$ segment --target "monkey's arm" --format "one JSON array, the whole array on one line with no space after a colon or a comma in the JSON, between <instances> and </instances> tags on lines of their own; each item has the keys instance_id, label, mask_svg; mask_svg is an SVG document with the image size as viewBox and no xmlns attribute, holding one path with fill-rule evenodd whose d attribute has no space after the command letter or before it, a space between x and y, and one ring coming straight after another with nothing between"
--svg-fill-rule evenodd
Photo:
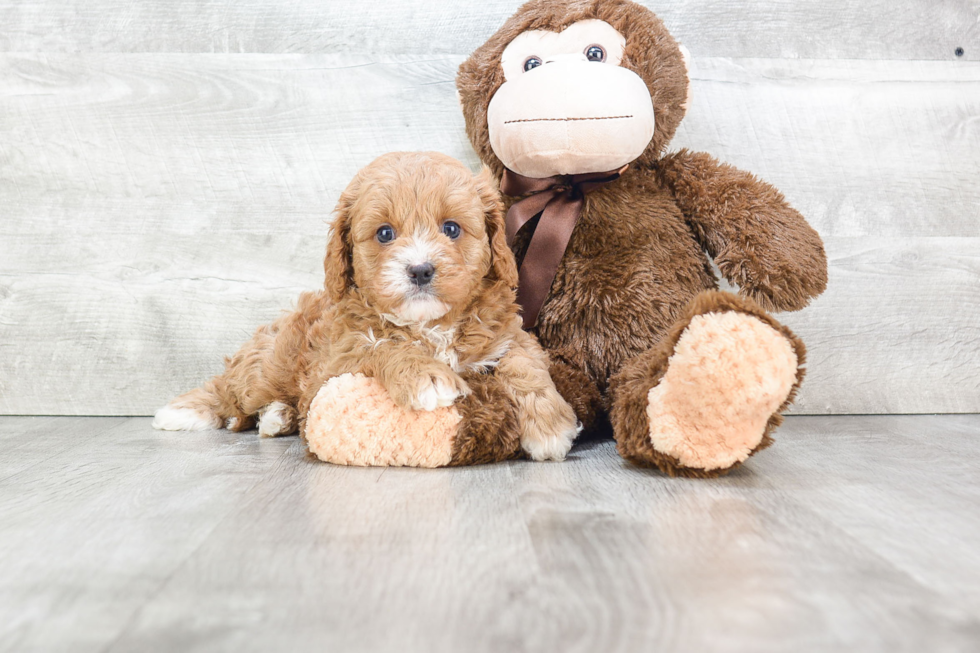
<instances>
[{"instance_id":1,"label":"monkey's arm","mask_svg":"<svg viewBox=\"0 0 980 653\"><path fill-rule=\"evenodd\" d=\"M825 290L827 281L827 262L821 238L800 213L790 207L779 190L748 173L718 161L709 155L682 150L662 159L658 168L658 176L671 191L700 242L728 281L739 286L741 293L750 297L769 310L799 310Z\"/></svg>"}]
</instances>

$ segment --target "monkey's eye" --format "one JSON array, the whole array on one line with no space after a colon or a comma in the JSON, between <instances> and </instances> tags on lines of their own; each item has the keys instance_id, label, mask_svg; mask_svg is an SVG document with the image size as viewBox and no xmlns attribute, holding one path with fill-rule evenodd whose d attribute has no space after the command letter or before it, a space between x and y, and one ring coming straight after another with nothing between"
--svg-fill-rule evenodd
<instances>
[{"instance_id":1,"label":"monkey's eye","mask_svg":"<svg viewBox=\"0 0 980 653\"><path fill-rule=\"evenodd\" d=\"M461 230L460 226L456 223L452 221L446 221L442 227L442 232L448 237L452 240L457 239L461 234Z\"/></svg>"},{"instance_id":2,"label":"monkey's eye","mask_svg":"<svg viewBox=\"0 0 980 653\"><path fill-rule=\"evenodd\" d=\"M535 56L531 56L526 59L523 65L523 70L526 72L534 68L538 67L542 65L542 61L539 57Z\"/></svg>"},{"instance_id":3,"label":"monkey's eye","mask_svg":"<svg viewBox=\"0 0 980 653\"><path fill-rule=\"evenodd\" d=\"M603 48L598 45L591 45L585 49L586 56L589 61L598 62L605 62L606 54Z\"/></svg>"},{"instance_id":4,"label":"monkey's eye","mask_svg":"<svg viewBox=\"0 0 980 653\"><path fill-rule=\"evenodd\" d=\"M385 244L395 240L395 233L393 228L389 225L383 225L376 231L376 238L379 243Z\"/></svg>"}]
</instances>

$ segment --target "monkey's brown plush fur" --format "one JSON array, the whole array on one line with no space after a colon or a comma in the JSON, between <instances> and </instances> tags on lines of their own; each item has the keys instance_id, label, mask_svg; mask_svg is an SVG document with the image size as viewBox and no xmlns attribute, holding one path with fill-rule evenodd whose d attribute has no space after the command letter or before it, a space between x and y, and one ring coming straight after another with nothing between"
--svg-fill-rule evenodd
<instances>
[{"instance_id":1,"label":"monkey's brown plush fur","mask_svg":"<svg viewBox=\"0 0 980 653\"><path fill-rule=\"evenodd\" d=\"M770 434L781 421L780 413L792 400L803 376L804 348L799 339L763 311L801 309L826 288L826 258L820 237L775 188L708 155L684 150L665 156L665 150L685 113L689 82L681 49L655 14L628 0L531 0L461 66L457 80L469 138L483 162L500 178L505 169L490 145L486 107L505 79L499 62L504 49L515 37L529 30L560 31L583 19L605 20L627 39L621 65L639 75L646 83L654 104L656 129L651 143L620 178L585 195L584 206L534 331L551 356L553 379L588 431L595 431L609 417L622 456L636 464L654 466L671 475L706 477L724 473L772 442ZM709 256L728 281L739 286L740 297L718 291ZM538 218L523 228L512 247L521 262ZM729 437L747 444L743 451L724 439ZM504 197L508 207L520 198Z\"/></svg>"}]
</instances>

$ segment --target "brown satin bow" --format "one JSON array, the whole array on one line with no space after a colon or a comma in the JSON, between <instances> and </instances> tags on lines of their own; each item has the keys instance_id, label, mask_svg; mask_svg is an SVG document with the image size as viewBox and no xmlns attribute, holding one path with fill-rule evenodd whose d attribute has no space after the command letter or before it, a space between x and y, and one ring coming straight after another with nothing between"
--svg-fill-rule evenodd
<instances>
[{"instance_id":1,"label":"brown satin bow","mask_svg":"<svg viewBox=\"0 0 980 653\"><path fill-rule=\"evenodd\" d=\"M549 292L575 226L580 216L585 194L604 184L617 180L629 166L623 166L620 170L536 179L524 176L505 169L500 186L502 193L514 197L528 195L511 206L506 215L506 234L508 245L512 245L517 234L527 222L540 213L541 217L531 239L520 268L517 301L522 306L524 328L529 329L536 325L539 312Z\"/></svg>"}]
</instances>

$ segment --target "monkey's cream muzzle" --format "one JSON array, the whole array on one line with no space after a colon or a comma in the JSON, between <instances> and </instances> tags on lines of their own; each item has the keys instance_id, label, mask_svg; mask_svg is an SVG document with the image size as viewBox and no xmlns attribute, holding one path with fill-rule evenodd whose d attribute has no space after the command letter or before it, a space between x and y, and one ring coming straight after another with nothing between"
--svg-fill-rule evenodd
<instances>
[{"instance_id":1,"label":"monkey's cream muzzle","mask_svg":"<svg viewBox=\"0 0 980 653\"><path fill-rule=\"evenodd\" d=\"M654 112L652 99L644 82L637 74L623 67L590 62L583 57L555 57L555 59L504 83L493 97L488 107L488 124L491 147L502 163L511 170L526 177L539 178L615 170L633 161L643 153L654 135Z\"/></svg>"}]
</instances>

